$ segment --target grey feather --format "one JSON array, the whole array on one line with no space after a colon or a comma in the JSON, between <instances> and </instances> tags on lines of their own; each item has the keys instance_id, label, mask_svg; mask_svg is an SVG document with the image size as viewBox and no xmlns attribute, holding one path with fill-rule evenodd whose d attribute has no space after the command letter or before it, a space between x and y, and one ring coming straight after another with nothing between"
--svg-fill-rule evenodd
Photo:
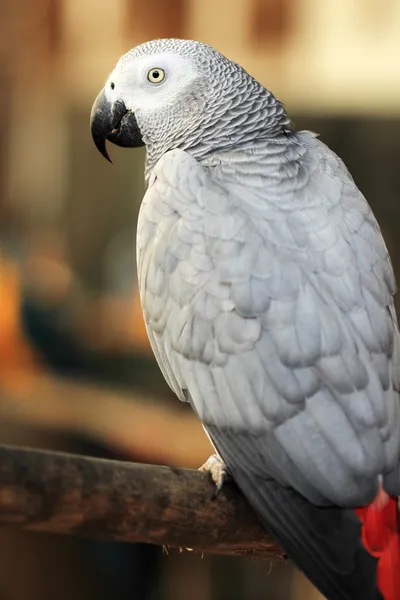
<instances>
[{"instance_id":1,"label":"grey feather","mask_svg":"<svg viewBox=\"0 0 400 600\"><path fill-rule=\"evenodd\" d=\"M311 484L309 498L315 498L315 489L323 500L345 506L364 504L373 498L379 474L393 481L393 470L398 469L400 428L398 393L388 375L399 368L393 361L394 339L398 337L397 323L387 308L392 306L393 277L382 237L366 203L337 157L314 137L303 132L285 143L300 147L297 157L308 170L308 191L301 185L299 193L282 191L286 210L276 210L277 199L269 194L267 176L262 187L246 188L225 172L223 167L235 165L235 153L220 154L218 168L205 170L199 161L177 149L166 154L154 168L155 183L149 188L141 209L138 232L138 255L149 253L169 276L158 275L153 266L145 273L139 268L144 313L148 327L156 330L164 347L174 352L175 379L189 390L192 402L204 425L254 433L254 446L275 431L281 446L298 470L294 478L292 469L280 479L306 496L307 484ZM156 203L168 204L178 217L169 224L162 216L155 236L142 247L141 230L147 228L147 211L154 222ZM270 476L276 469L264 455L260 475ZM157 289L163 305L163 328L159 330L159 313L154 298ZM176 251L175 228L186 245L182 259ZM190 246L190 236L184 233L195 222L199 239ZM185 191L171 174L185 169ZM251 164L252 157L238 152L238 165ZM156 348L156 356L161 363L170 352L165 350L163 359ZM186 194L184 211L180 212L182 194ZM364 280L370 273L374 282L366 286ZM205 201L208 182L212 193ZM181 398L181 389L171 386ZM324 475L329 462L329 479ZM365 255L365 237L369 248Z\"/></svg>"}]
</instances>

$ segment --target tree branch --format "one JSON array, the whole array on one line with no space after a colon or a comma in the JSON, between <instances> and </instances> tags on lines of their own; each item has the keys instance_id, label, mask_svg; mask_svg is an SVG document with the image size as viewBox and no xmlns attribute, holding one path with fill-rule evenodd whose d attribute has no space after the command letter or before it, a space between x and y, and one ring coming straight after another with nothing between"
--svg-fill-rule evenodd
<instances>
[{"instance_id":1,"label":"tree branch","mask_svg":"<svg viewBox=\"0 0 400 600\"><path fill-rule=\"evenodd\" d=\"M150 543L159 545L187 547L200 551L221 554L246 554L275 559L283 558L282 552L256 519L244 498L233 483L227 483L217 498L213 499L214 487L206 474L193 470L97 459L66 454L5 446L0 446L0 524L17 526L25 529L99 539Z\"/></svg>"}]
</instances>

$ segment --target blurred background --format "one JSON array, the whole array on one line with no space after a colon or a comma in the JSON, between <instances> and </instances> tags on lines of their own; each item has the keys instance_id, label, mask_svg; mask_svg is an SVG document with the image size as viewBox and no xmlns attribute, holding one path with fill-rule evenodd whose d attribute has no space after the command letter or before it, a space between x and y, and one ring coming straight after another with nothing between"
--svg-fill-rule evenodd
<instances>
[{"instance_id":1,"label":"blurred background","mask_svg":"<svg viewBox=\"0 0 400 600\"><path fill-rule=\"evenodd\" d=\"M241 64L284 101L297 127L315 130L344 159L377 215L398 273L400 221L398 202L400 183L400 2L389 0L217 0L0 0L0 442L50 448L121 459L193 467L201 466L210 453L209 443L191 412L172 397L149 351L137 296L134 247L136 215L143 192L143 152L112 148L112 168L93 147L89 130L89 114L94 99L120 55L138 43L157 37L187 37L207 42ZM0 600L94 599L191 600L307 600L321 598L290 565L273 566L253 560L199 555L172 550L168 556L152 546L100 543L4 530L0 530Z\"/></svg>"}]
</instances>

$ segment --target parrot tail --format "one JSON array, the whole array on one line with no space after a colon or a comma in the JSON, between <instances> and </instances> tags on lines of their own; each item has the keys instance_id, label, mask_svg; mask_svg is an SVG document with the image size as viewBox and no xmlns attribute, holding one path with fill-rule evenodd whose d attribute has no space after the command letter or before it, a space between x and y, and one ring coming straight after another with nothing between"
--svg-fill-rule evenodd
<instances>
[{"instance_id":1,"label":"parrot tail","mask_svg":"<svg viewBox=\"0 0 400 600\"><path fill-rule=\"evenodd\" d=\"M274 480L259 476L251 469L242 467L237 457L241 457L248 447L252 450L248 436L220 430L208 425L207 429L218 451L226 463L233 478L267 530L281 546L285 552L319 590L327 600L400 600L400 551L396 500L381 492L370 506L356 510L337 506L317 506L295 491Z\"/></svg>"},{"instance_id":2,"label":"parrot tail","mask_svg":"<svg viewBox=\"0 0 400 600\"><path fill-rule=\"evenodd\" d=\"M362 523L361 535L364 546L369 553L378 559L377 572L377 583L384 600L400 600L400 525L397 499L389 496L381 488L375 500L369 506L354 510Z\"/></svg>"}]
</instances>

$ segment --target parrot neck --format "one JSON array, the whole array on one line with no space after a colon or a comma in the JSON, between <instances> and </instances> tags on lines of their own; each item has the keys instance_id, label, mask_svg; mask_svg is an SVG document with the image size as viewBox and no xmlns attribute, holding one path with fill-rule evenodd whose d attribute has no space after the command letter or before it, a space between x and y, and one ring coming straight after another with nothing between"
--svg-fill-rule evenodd
<instances>
[{"instance_id":1,"label":"parrot neck","mask_svg":"<svg viewBox=\"0 0 400 600\"><path fill-rule=\"evenodd\" d=\"M291 137L295 131L286 113L282 103L278 100L267 90L258 84L256 92L252 89L252 100L249 105L249 93L238 99L237 89L217 104L213 104L205 109L200 123L195 119L189 120L186 129L175 136L171 133L170 139L166 139L161 143L146 142L147 153L146 158L145 177L147 182L153 168L161 157L171 149L180 149L186 151L200 162L208 161L223 154L234 154L241 151L261 147L265 150L269 144L279 143ZM231 108L234 101L236 106Z\"/></svg>"}]
</instances>

